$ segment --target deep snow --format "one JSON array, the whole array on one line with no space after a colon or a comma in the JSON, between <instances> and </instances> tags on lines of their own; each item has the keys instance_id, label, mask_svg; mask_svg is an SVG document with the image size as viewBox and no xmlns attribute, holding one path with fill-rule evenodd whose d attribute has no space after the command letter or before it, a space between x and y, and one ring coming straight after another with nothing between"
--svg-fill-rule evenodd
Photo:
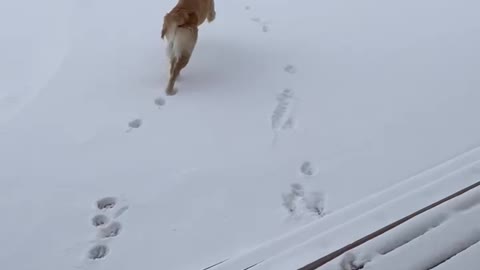
<instances>
[{"instance_id":1,"label":"deep snow","mask_svg":"<svg viewBox=\"0 0 480 270\"><path fill-rule=\"evenodd\" d=\"M201 26L199 41L191 61L178 83L179 93L173 97L164 97L167 66L163 43L159 35L163 16L176 1L50 0L46 1L2 1L0 9L0 205L2 213L0 265L5 269L73 269L77 267L109 269L200 269L225 259L248 253L265 242L299 230L321 218L304 207L291 216L282 204L282 194L290 192L290 184L300 183L306 194L321 192L326 213L325 219L367 197L470 150L480 145L479 105L480 35L479 2L472 0L378 1L320 1L310 0L216 1L217 17L214 23ZM107 197L117 198L113 209L98 209L97 201ZM88 257L103 252L105 258L91 262ZM106 228L92 226L99 220L109 221ZM427 183L409 184L412 190ZM89 251L98 244L107 246ZM448 193L452 185L439 193Z\"/></svg>"}]
</instances>

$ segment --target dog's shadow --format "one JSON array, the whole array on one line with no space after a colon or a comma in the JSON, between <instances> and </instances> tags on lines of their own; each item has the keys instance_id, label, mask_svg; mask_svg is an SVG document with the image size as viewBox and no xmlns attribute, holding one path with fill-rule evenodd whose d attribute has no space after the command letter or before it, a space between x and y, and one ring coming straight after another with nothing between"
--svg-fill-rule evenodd
<instances>
[{"instance_id":1,"label":"dog's shadow","mask_svg":"<svg viewBox=\"0 0 480 270\"><path fill-rule=\"evenodd\" d=\"M199 39L188 66L182 72L178 82L180 88L201 88L207 90L219 89L220 85L223 92L225 88L232 89L236 88L232 86L239 86L239 83L249 85L253 81L262 79L268 63L265 52L260 51L263 48L253 48L247 43L238 44L234 41L213 39Z\"/></svg>"}]
</instances>

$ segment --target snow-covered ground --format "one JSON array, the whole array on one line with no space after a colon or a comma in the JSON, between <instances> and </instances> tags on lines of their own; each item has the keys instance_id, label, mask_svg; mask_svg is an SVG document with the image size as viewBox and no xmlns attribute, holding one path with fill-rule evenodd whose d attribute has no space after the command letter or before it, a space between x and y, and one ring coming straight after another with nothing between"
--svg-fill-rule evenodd
<instances>
[{"instance_id":1,"label":"snow-covered ground","mask_svg":"<svg viewBox=\"0 0 480 270\"><path fill-rule=\"evenodd\" d=\"M478 255L480 251L480 243L479 245L478 243L473 246L469 248L465 251L454 257L443 264L434 269L437 270L441 270L462 269L468 269L468 268L478 264Z\"/></svg>"},{"instance_id":2,"label":"snow-covered ground","mask_svg":"<svg viewBox=\"0 0 480 270\"><path fill-rule=\"evenodd\" d=\"M343 256L325 265L322 269L329 270L344 270L343 265L365 266L362 269L402 269L406 270L417 269L431 269L480 241L480 227L479 218L480 190L474 190L468 192L460 197L455 198L417 217L349 252ZM389 216L378 210L374 216L370 216L370 221Z\"/></svg>"},{"instance_id":3,"label":"snow-covered ground","mask_svg":"<svg viewBox=\"0 0 480 270\"><path fill-rule=\"evenodd\" d=\"M478 180L479 168L480 125L477 120L480 110L480 31L480 2L473 0L335 1L300 0L216 1L217 17L213 23L202 25L196 51L178 83L179 93L173 97L164 96L168 66L160 33L163 16L176 1L17 0L0 2L0 208L2 213L0 263L2 269L28 270L39 269L200 269L227 259L218 269L240 269L264 260L263 269L277 264L275 270L292 269L288 266L305 264L329 250ZM325 244L331 233L346 230L345 237ZM355 220L366 226L347 226ZM287 254L301 254L292 260ZM94 261L88 257L104 257Z\"/></svg>"}]
</instances>

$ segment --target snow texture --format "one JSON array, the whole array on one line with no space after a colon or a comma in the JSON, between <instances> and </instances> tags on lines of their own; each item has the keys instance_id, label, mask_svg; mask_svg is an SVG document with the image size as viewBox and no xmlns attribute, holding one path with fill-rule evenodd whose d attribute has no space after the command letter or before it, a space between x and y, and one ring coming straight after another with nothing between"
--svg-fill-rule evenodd
<instances>
[{"instance_id":1,"label":"snow texture","mask_svg":"<svg viewBox=\"0 0 480 270\"><path fill-rule=\"evenodd\" d=\"M2 269L26 270L41 269L146 269L196 270L217 264L212 270L261 269L290 270L303 265L371 231L476 181L480 175L480 126L477 119L480 112L480 37L479 0L332 1L300 0L216 1L216 20L200 27L199 40L189 64L179 77L177 96L164 96L169 67L160 35L163 17L177 1L18 0L0 2L0 209L2 213L0 265ZM303 197L296 201L296 216L285 210L282 197L295 182L303 187ZM431 218L434 225L447 226L447 220ZM460 237L474 237L466 231Z\"/></svg>"},{"instance_id":2,"label":"snow texture","mask_svg":"<svg viewBox=\"0 0 480 270\"><path fill-rule=\"evenodd\" d=\"M473 269L477 266L479 261L478 254L480 254L480 243L477 243L466 250L460 253L444 263L433 269L442 270L463 269Z\"/></svg>"}]
</instances>

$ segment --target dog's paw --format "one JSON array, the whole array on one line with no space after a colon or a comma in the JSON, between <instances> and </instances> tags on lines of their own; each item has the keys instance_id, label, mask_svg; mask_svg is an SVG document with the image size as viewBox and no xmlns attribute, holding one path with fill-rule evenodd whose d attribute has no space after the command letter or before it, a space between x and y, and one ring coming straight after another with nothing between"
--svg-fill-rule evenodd
<instances>
[{"instance_id":1,"label":"dog's paw","mask_svg":"<svg viewBox=\"0 0 480 270\"><path fill-rule=\"evenodd\" d=\"M172 89L167 89L166 91L166 95L169 96L173 96L177 94L178 90L177 88L170 88Z\"/></svg>"}]
</instances>

